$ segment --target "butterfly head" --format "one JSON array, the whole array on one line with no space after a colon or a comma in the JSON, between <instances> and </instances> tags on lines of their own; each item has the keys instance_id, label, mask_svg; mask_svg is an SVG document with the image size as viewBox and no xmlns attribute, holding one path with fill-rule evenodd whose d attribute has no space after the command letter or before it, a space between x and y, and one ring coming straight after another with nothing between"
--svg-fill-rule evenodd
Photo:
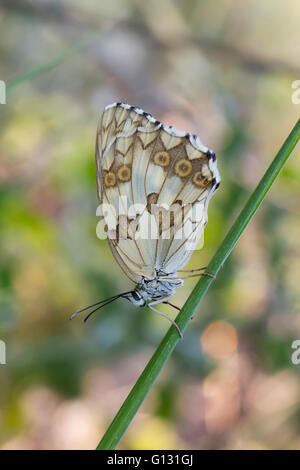
<instances>
[{"instance_id":1,"label":"butterfly head","mask_svg":"<svg viewBox=\"0 0 300 470\"><path fill-rule=\"evenodd\" d=\"M143 294L143 292L139 291L137 288L134 290L128 295L125 297L129 300L136 306L140 306L141 307L145 306L147 300Z\"/></svg>"},{"instance_id":2,"label":"butterfly head","mask_svg":"<svg viewBox=\"0 0 300 470\"><path fill-rule=\"evenodd\" d=\"M183 285L183 281L177 278L175 281L173 278L168 279L168 276L164 275L164 278L162 279L158 276L157 278L148 280L149 279L143 278L141 281L130 294L125 297L135 305L141 307L145 306L146 302L149 301L158 299L171 297L174 293L177 287L181 287Z\"/></svg>"}]
</instances>

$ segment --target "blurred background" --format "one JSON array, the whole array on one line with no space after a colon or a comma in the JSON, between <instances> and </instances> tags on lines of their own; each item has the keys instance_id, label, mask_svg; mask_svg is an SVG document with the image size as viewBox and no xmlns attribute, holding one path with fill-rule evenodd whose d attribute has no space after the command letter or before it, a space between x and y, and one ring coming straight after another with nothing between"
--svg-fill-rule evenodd
<instances>
[{"instance_id":1,"label":"blurred background","mask_svg":"<svg viewBox=\"0 0 300 470\"><path fill-rule=\"evenodd\" d=\"M205 144L216 151L222 184L210 204L204 248L193 255L188 268L206 265L299 116L300 104L292 104L292 81L300 79L299 56L300 3L296 0L285 2L250 0L189 1L155 0L52 1L2 0L0 5L1 57L0 79L6 81L6 104L0 106L0 339L6 343L6 365L0 365L0 449L94 449L169 326L168 322L146 308L139 309L122 299L110 305L85 324L79 316L70 323L69 316L78 309L133 287L111 255L107 242L96 239L97 201L94 168L94 151L97 122L105 105L120 100L143 108L165 123L198 134ZM292 341L300 339L299 244L300 161L297 149L200 306L184 336L120 444L119 449L300 449L300 366L292 364ZM182 306L196 281L190 278L174 297L174 303Z\"/></svg>"}]
</instances>

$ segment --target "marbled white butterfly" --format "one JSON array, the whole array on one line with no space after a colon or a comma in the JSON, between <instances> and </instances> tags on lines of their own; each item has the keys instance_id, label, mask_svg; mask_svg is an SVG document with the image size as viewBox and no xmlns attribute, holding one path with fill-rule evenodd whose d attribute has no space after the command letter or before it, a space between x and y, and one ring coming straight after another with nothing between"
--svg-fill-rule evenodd
<instances>
[{"instance_id":1,"label":"marbled white butterfly","mask_svg":"<svg viewBox=\"0 0 300 470\"><path fill-rule=\"evenodd\" d=\"M136 285L133 290L119 294L90 306L73 315L96 306L87 318L95 311L120 297L128 299L136 306L144 306L149 300L148 307L171 320L181 334L179 327L169 316L155 309L154 305L165 303L179 309L168 301L178 287L183 286L183 279L189 275L178 276L178 272L192 272L182 270L188 261L202 234L207 221L207 212L209 200L220 184L220 179L215 154L200 142L199 137L163 124L140 108L123 103L115 103L106 107L101 116L97 132L96 145L96 176L101 215L106 224L108 241L115 259L126 274ZM205 268L191 270L200 271Z\"/></svg>"}]
</instances>

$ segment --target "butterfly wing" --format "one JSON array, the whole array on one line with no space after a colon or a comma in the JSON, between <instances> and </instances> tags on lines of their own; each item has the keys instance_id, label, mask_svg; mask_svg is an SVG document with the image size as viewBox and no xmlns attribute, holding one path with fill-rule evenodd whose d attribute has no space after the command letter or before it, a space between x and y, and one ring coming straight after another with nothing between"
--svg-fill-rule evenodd
<instances>
[{"instance_id":1,"label":"butterfly wing","mask_svg":"<svg viewBox=\"0 0 300 470\"><path fill-rule=\"evenodd\" d=\"M186 264L202 233L207 220L207 210L209 199L217 188L220 182L214 153L202 144L198 137L176 130L170 126L165 126L143 110L123 103L116 103L105 108L98 126L96 146L96 177L100 203L105 206L104 217L108 224L108 240L114 256L124 271L133 281L138 282L143 278L154 279L158 270L167 273L175 272Z\"/></svg>"}]
</instances>

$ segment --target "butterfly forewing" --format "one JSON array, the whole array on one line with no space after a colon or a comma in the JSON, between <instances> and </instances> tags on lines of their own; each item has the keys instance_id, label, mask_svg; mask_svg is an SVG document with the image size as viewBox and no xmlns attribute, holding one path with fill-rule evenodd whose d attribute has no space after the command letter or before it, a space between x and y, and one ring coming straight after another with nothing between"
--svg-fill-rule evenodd
<instances>
[{"instance_id":1,"label":"butterfly forewing","mask_svg":"<svg viewBox=\"0 0 300 470\"><path fill-rule=\"evenodd\" d=\"M104 110L99 122L96 145L96 175L99 201L111 208L107 211L116 214L116 222L114 227L109 227L107 233L111 249L117 261L125 272L133 281L138 282L143 278L154 279L157 272L174 273L187 263L202 233L207 221L207 210L209 199L219 184L220 180L214 153L202 144L199 138L164 125L142 110L123 103L115 103Z\"/></svg>"}]
</instances>

